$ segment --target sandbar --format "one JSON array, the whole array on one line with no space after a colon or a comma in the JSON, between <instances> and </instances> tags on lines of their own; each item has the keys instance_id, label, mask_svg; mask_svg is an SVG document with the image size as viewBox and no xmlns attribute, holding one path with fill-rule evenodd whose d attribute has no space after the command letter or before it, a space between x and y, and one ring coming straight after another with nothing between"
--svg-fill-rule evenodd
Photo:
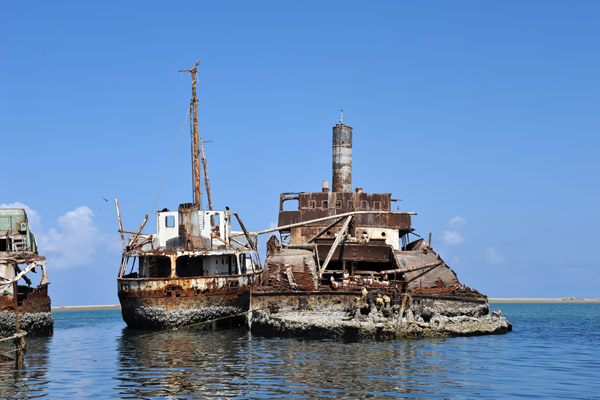
<instances>
[{"instance_id":1,"label":"sandbar","mask_svg":"<svg viewBox=\"0 0 600 400\"><path fill-rule=\"evenodd\" d=\"M101 310L106 310L119 309L122 307L119 305L90 305L86 306L65 306L51 307L52 311L80 311Z\"/></svg>"},{"instance_id":2,"label":"sandbar","mask_svg":"<svg viewBox=\"0 0 600 400\"><path fill-rule=\"evenodd\" d=\"M494 303L600 303L600 298L590 299L574 297L570 297L566 298L488 298L489 302Z\"/></svg>"}]
</instances>

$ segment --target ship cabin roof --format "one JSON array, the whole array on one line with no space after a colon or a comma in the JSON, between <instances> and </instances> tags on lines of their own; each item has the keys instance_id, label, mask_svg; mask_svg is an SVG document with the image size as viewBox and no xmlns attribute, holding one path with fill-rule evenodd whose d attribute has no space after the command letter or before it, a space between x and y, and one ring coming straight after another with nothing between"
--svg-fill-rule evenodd
<instances>
[{"instance_id":1,"label":"ship cabin roof","mask_svg":"<svg viewBox=\"0 0 600 400\"><path fill-rule=\"evenodd\" d=\"M133 249L132 253L155 253L188 254L193 253L199 256L203 255L230 254L255 251L257 242L256 235L247 235L253 243L249 245L247 237L243 234L231 230L231 214L229 209L223 210L202 210L190 204L182 204L177 211L164 210L157 212L157 234L151 236L141 235L136 240L136 244L131 243L129 248Z\"/></svg>"},{"instance_id":2,"label":"ship cabin roof","mask_svg":"<svg viewBox=\"0 0 600 400\"><path fill-rule=\"evenodd\" d=\"M373 211L373 214L364 214L356 215L355 226L398 230L400 236L412 231L411 224L411 216L406 213L390 211L393 203L401 200L391 198L391 193L366 193L358 188L356 192L310 192L284 193L280 194L279 227L308 221L320 218L357 211ZM331 221L323 221L309 225L313 227L330 225Z\"/></svg>"},{"instance_id":3,"label":"ship cabin roof","mask_svg":"<svg viewBox=\"0 0 600 400\"><path fill-rule=\"evenodd\" d=\"M34 235L30 232L29 228L27 215L25 209L13 208L7 208L5 209L0 209L0 252L7 252L30 253L37 254L38 249Z\"/></svg>"}]
</instances>

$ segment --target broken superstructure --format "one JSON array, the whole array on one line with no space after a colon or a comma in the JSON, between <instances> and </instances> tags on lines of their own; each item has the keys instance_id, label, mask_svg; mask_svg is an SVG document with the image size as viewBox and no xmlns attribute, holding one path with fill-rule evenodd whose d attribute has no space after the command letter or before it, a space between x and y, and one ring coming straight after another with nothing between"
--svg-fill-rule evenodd
<instances>
[{"instance_id":1,"label":"broken superstructure","mask_svg":"<svg viewBox=\"0 0 600 400\"><path fill-rule=\"evenodd\" d=\"M46 271L46 259L38 254L37 244L34 235L30 230L27 215L24 209L10 208L0 210L0 337L10 336L22 329L32 336L50 335L53 331L53 321L51 313L51 303L48 294L48 281ZM37 272L40 276L38 285L34 285L30 277Z\"/></svg>"},{"instance_id":2,"label":"broken superstructure","mask_svg":"<svg viewBox=\"0 0 600 400\"><path fill-rule=\"evenodd\" d=\"M196 73L197 62L193 68L185 71L192 73L192 97L190 109L194 187L194 203L180 204L177 211L162 210L156 214L157 233L148 235L141 233L148 217L136 232L126 232L122 229L118 201L116 203L124 249L117 280L123 318L129 327L159 329L229 318L240 315L244 318L249 308L249 289L259 278L262 271L258 254L256 236L247 232L237 213L233 213L243 231L231 232L232 214L228 208L222 211L213 211L207 169L202 140L198 138L197 124ZM200 166L203 162L209 209L202 209ZM132 235L126 244L124 233Z\"/></svg>"},{"instance_id":3,"label":"broken superstructure","mask_svg":"<svg viewBox=\"0 0 600 400\"><path fill-rule=\"evenodd\" d=\"M411 212L392 211L392 206L397 200L389 193L366 193L359 186L352 190L352 127L343 124L342 120L333 129L332 163L333 171L331 192L328 181L324 181L320 192L282 193L280 199L278 227L256 233L280 232L280 240L275 236L269 237L262 285L252 292L252 329L256 332L298 336L393 337L433 335L500 333L511 329L505 318L490 317L487 297L461 284L456 275L423 238L412 239ZM296 204L298 209L286 210L284 203ZM465 329L466 320L474 326Z\"/></svg>"}]
</instances>

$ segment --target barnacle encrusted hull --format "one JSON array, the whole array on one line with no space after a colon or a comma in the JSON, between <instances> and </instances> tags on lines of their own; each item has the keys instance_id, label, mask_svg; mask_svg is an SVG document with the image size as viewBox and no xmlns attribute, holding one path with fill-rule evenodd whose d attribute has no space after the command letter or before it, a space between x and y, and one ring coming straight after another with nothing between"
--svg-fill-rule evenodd
<instances>
[{"instance_id":1,"label":"barnacle encrusted hull","mask_svg":"<svg viewBox=\"0 0 600 400\"><path fill-rule=\"evenodd\" d=\"M50 336L53 332L53 320L51 312L37 312L33 313L20 313L18 317L19 321L19 329L28 333L28 337L43 336ZM9 337L15 333L15 317L14 313L6 312L2 312L0 315L0 337Z\"/></svg>"},{"instance_id":2,"label":"barnacle encrusted hull","mask_svg":"<svg viewBox=\"0 0 600 400\"><path fill-rule=\"evenodd\" d=\"M133 296L129 293L119 293L119 298L121 302L121 312L124 320L130 328L147 329L166 329L209 321L218 321L225 318L229 319L235 317L245 320L246 314L249 308L249 297L247 288L240 292L234 292L218 291L208 295L195 293L189 296L171 296L167 294L163 296L150 296L142 294L138 296Z\"/></svg>"},{"instance_id":3,"label":"barnacle encrusted hull","mask_svg":"<svg viewBox=\"0 0 600 400\"><path fill-rule=\"evenodd\" d=\"M399 304L377 301L386 297L369 296L358 293L312 293L279 294L254 293L251 317L251 333L272 336L300 337L316 339L321 338L335 338L347 340L368 339L393 339L408 338L415 339L433 337L470 336L507 333L512 330L512 326L497 309L490 315L489 304L485 299L475 298L466 301L459 298L435 298L419 296L405 298Z\"/></svg>"},{"instance_id":4,"label":"barnacle encrusted hull","mask_svg":"<svg viewBox=\"0 0 600 400\"><path fill-rule=\"evenodd\" d=\"M512 325L503 317L497 317L490 315L475 317L462 316L450 317L437 316L428 322L412 320L405 318L400 319L386 318L363 321L348 320L345 313L337 313L329 311L308 313L304 312L284 312L280 314L272 314L256 311L252 319L252 333L270 336L301 337L310 339L333 338L348 340L371 339L412 339L501 334L511 331Z\"/></svg>"},{"instance_id":5,"label":"barnacle encrusted hull","mask_svg":"<svg viewBox=\"0 0 600 400\"><path fill-rule=\"evenodd\" d=\"M17 304L19 329L28 332L28 336L47 336L53 334L53 320L51 310L51 302L47 292L47 284L34 288L23 285L17 285L18 295ZM5 337L10 336L16 332L15 303L15 298L11 295L0 296L0 337Z\"/></svg>"}]
</instances>

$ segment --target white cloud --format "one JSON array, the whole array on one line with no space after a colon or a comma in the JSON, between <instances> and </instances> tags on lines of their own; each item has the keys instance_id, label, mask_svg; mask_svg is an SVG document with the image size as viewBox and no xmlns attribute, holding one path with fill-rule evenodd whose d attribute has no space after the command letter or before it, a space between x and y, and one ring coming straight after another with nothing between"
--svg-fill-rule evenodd
<instances>
[{"instance_id":1,"label":"white cloud","mask_svg":"<svg viewBox=\"0 0 600 400\"><path fill-rule=\"evenodd\" d=\"M458 232L454 231L444 231L442 234L442 240L445 244L452 245L456 245L461 243L464 242L464 239Z\"/></svg>"},{"instance_id":2,"label":"white cloud","mask_svg":"<svg viewBox=\"0 0 600 400\"><path fill-rule=\"evenodd\" d=\"M488 248L485 254L485 258L488 263L493 264L501 264L505 262L505 257L498 253L494 246Z\"/></svg>"},{"instance_id":3,"label":"white cloud","mask_svg":"<svg viewBox=\"0 0 600 400\"><path fill-rule=\"evenodd\" d=\"M112 252L119 250L120 246L116 239L100 231L93 221L94 214L88 206L82 206L68 212L58 218L57 228L52 228L46 233L37 236L40 252L48 258L48 267L56 269L66 269L75 266L79 267L93 264L97 251L107 251Z\"/></svg>"},{"instance_id":4,"label":"white cloud","mask_svg":"<svg viewBox=\"0 0 600 400\"><path fill-rule=\"evenodd\" d=\"M14 202L12 203L4 203L0 204L0 208L18 208L25 209L28 218L28 222L31 230L34 234L41 229L41 218L37 212L25 204L18 202Z\"/></svg>"},{"instance_id":5,"label":"white cloud","mask_svg":"<svg viewBox=\"0 0 600 400\"><path fill-rule=\"evenodd\" d=\"M450 227L455 228L465 225L467 222L468 221L464 218L460 216L456 216L452 218L451 218L448 223Z\"/></svg>"}]
</instances>

